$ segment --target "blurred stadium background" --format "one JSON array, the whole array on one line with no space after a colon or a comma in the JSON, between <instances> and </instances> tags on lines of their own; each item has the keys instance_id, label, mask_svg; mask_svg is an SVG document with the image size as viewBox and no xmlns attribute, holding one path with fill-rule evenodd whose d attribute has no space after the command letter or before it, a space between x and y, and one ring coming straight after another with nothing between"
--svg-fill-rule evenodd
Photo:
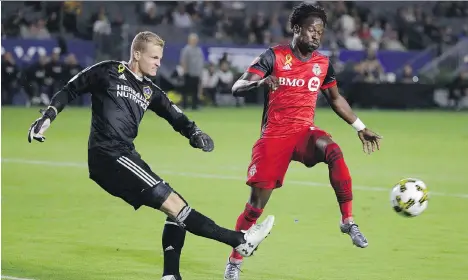
<instances>
[{"instance_id":1,"label":"blurred stadium background","mask_svg":"<svg viewBox=\"0 0 468 280\"><path fill-rule=\"evenodd\" d=\"M292 36L286 20L295 2L239 2L99 1L9 2L1 1L2 29L2 138L1 207L2 213L1 278L13 280L129 280L158 279L162 270L161 234L164 217L149 209L142 209L135 213L128 205L107 194L88 178L86 149L90 122L89 95L78 99L60 115L48 131L46 143L26 143L26 130L39 115L37 107L47 103L52 94L81 69L104 59L128 60L130 41L138 31L151 30L161 35L167 42L162 67L155 79L201 128L213 137L216 147L213 153L204 153L194 149L164 121L150 114L144 118L135 146L155 172L177 189L194 207L225 226L232 227L249 194L244 182L252 146L258 137L263 99L262 91L243 100L231 98L230 87L247 65L268 46L287 41ZM332 134L343 150L353 178L355 216L371 245L363 251L352 247L349 238L339 233L337 199L329 186L327 166L321 164L310 170L295 162L290 165L284 187L276 191L264 214L276 214L277 222L274 231L255 256L246 262L242 274L243 280L463 280L467 279L468 226L461 214L467 212L467 192L468 118L468 2L369 2L318 2L328 10L330 22L320 51L330 56L337 74L341 91L365 123L384 137L381 151L369 156L363 155L360 142L351 129L331 111L321 97L316 119L318 125ZM182 258L182 275L189 280L221 279L229 250L224 246L188 234ZM419 217L407 220L397 216L390 207L389 190L404 177L418 177L425 181L431 192L428 210ZM188 94L195 88L186 88L181 59L190 34L195 34L206 65L199 72L200 88L196 90L201 103L195 107Z\"/></svg>"},{"instance_id":2,"label":"blurred stadium background","mask_svg":"<svg viewBox=\"0 0 468 280\"><path fill-rule=\"evenodd\" d=\"M190 32L198 35L206 66L200 77L202 84L198 94L205 105L241 105L238 100L230 100L229 90L233 82L253 59L268 46L289 41L291 33L286 20L295 2L188 1L182 2L160 1L135 2L123 1L110 2L90 1L24 2L2 2L2 104L27 105L47 102L51 95L81 68L105 59L128 60L128 49L134 35L140 30L152 30L168 41L162 67L156 80L165 90L172 91L174 101L179 101L184 84L180 65L181 51L187 43ZM370 2L320 2L328 11L330 23L320 50L330 56L339 75L340 87L353 105L360 107L425 108L467 108L468 43L467 2ZM262 95L248 97L246 103L262 103ZM89 105L89 97L76 101L75 105Z\"/></svg>"}]
</instances>

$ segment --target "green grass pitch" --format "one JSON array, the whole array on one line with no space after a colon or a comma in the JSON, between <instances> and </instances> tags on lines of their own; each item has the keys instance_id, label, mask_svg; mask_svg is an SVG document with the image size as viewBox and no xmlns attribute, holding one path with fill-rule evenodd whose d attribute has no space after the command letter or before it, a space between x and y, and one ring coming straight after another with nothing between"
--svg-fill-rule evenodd
<instances>
[{"instance_id":1,"label":"green grass pitch","mask_svg":"<svg viewBox=\"0 0 468 280\"><path fill-rule=\"evenodd\" d=\"M468 224L465 217L468 209L468 116L463 113L435 112L358 111L358 115L368 126L384 136L382 150L370 156L364 154L359 141L352 129L327 108L318 110L316 119L317 125L330 132L342 148L353 177L355 219L369 240L369 247L363 250L353 247L349 238L338 231L339 213L333 190L328 186L328 171L324 164L308 169L297 163L291 163L284 187L275 192L264 214L276 214L276 227L254 257L247 259L243 268L242 279L265 280L388 280L424 280L467 279L468 255ZM87 140L90 124L90 111L86 108L67 108L47 131L47 142L28 144L26 139L28 126L39 116L38 109L2 108L2 217L1 275L42 280L127 280L160 279L162 264L161 234L164 218L162 214L147 208L135 211L121 200L107 194L87 177ZM249 195L249 190L244 182L252 146L258 136L261 111L261 107L238 109L209 109L186 113L215 140L215 152L205 153L191 148L186 139L175 132L164 120L149 111L143 121L136 143L137 149L154 170L182 194L194 208L206 214L222 225L232 228ZM188 235L182 258L182 275L189 280L221 279L230 249L222 244ZM394 213L389 202L389 189L403 177L417 177L424 180L433 193L426 212L415 218L403 218Z\"/></svg>"}]
</instances>

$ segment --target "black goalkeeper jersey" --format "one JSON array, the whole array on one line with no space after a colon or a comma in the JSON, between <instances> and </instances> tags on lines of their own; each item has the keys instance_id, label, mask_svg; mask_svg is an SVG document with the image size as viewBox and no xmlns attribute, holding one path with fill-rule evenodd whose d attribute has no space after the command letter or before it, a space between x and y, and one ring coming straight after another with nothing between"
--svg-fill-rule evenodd
<instances>
[{"instance_id":1,"label":"black goalkeeper jersey","mask_svg":"<svg viewBox=\"0 0 468 280\"><path fill-rule=\"evenodd\" d=\"M113 61L103 61L85 69L72 78L63 89L56 93L52 99L51 105L57 108L59 112L71 101L80 95L86 93L91 93L92 99L92 114L91 129L89 137L88 149L98 149L111 154L134 149L133 141L137 137L139 125L147 109L154 111L157 115L167 120L175 130L188 138L190 133L195 127L195 123L189 120L177 106L173 104L163 91L149 79L145 77L142 78L133 73L125 62Z\"/></svg>"}]
</instances>

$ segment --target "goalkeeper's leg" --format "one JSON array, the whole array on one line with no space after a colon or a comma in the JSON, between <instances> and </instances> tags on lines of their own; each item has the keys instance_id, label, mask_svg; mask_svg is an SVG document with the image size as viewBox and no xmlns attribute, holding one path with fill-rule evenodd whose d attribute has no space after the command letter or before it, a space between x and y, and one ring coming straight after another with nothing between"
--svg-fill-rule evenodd
<instances>
[{"instance_id":1,"label":"goalkeeper's leg","mask_svg":"<svg viewBox=\"0 0 468 280\"><path fill-rule=\"evenodd\" d=\"M262 241L267 237L273 226L274 220L274 216L269 216L261 223L253 226L244 233L227 229L219 226L214 221L193 209L176 193L164 182L162 182L152 188L146 189L143 193L143 197L142 204L150 207L158 209L165 213L181 227L194 234L203 237L215 240L235 248L242 256L246 257L251 256Z\"/></svg>"}]
</instances>

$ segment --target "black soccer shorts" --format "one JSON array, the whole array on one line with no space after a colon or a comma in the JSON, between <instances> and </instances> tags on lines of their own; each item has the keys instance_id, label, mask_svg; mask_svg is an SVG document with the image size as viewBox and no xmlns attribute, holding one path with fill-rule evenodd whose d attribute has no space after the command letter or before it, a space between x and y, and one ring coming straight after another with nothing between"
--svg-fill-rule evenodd
<instances>
[{"instance_id":1,"label":"black soccer shorts","mask_svg":"<svg viewBox=\"0 0 468 280\"><path fill-rule=\"evenodd\" d=\"M144 205L157 209L159 209L169 196L173 189L157 175L150 168L141 158L137 151L123 152L118 155L109 155L105 153L93 151L89 151L88 155L89 177L105 190L112 195L122 199L137 209Z\"/></svg>"}]
</instances>

